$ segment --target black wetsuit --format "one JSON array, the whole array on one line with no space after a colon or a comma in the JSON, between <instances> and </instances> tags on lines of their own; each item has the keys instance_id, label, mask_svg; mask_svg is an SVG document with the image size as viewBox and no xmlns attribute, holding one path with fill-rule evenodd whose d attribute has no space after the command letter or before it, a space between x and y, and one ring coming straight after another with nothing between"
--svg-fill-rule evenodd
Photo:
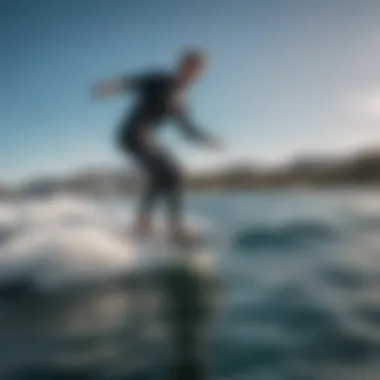
<instances>
[{"instance_id":1,"label":"black wetsuit","mask_svg":"<svg viewBox=\"0 0 380 380\"><path fill-rule=\"evenodd\" d=\"M133 91L137 96L137 101L127 119L122 125L118 137L118 141L124 153L131 155L148 176L148 184L142 195L140 215L147 215L151 210L157 198L162 195L166 197L168 201L169 211L172 221L176 222L180 215L182 191L182 174L176 160L154 143L152 136L157 128L165 121L172 119L191 140L199 141L208 138L195 127L181 102L181 89L172 74L163 72L154 72L134 77L125 77L125 91Z\"/></svg>"}]
</instances>

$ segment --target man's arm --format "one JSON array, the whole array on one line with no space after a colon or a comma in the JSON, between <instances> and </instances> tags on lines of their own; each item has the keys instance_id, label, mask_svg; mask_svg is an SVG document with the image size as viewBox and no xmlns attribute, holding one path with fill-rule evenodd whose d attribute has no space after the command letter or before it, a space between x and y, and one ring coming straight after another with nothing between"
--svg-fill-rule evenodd
<instances>
[{"instance_id":1,"label":"man's arm","mask_svg":"<svg viewBox=\"0 0 380 380\"><path fill-rule=\"evenodd\" d=\"M212 147L217 148L221 148L223 144L219 140L202 130L195 124L193 120L190 116L188 112L183 109L181 109L174 113L174 118L177 123L188 138L193 141Z\"/></svg>"},{"instance_id":2,"label":"man's arm","mask_svg":"<svg viewBox=\"0 0 380 380\"><path fill-rule=\"evenodd\" d=\"M114 95L118 95L130 89L134 90L138 88L142 84L143 80L143 76L122 76L113 78L102 81L94 85L92 89L92 95L96 98L106 98Z\"/></svg>"}]
</instances>

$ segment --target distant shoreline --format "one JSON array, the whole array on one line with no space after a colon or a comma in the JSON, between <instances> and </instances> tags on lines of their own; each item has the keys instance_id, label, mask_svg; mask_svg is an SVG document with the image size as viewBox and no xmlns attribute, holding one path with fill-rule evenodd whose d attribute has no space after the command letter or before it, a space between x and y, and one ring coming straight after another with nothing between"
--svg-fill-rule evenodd
<instances>
[{"instance_id":1,"label":"distant shoreline","mask_svg":"<svg viewBox=\"0 0 380 380\"><path fill-rule=\"evenodd\" d=\"M189 195L203 195L211 194L216 196L233 194L242 195L250 195L268 193L274 193L278 192L291 194L326 193L340 193L345 192L352 193L364 191L369 191L371 192L380 191L380 184L372 185L363 185L341 184L340 185L322 186L282 186L254 187L250 188L244 187L223 187L218 188L214 187L206 188L195 188L190 187L186 188ZM133 197L137 195L140 190L136 188L125 192L85 192L61 190L57 191L38 193L15 193L4 195L0 195L0 201L29 199L31 198L44 199L57 196L75 196L98 199L115 199L126 197Z\"/></svg>"},{"instance_id":2,"label":"distant shoreline","mask_svg":"<svg viewBox=\"0 0 380 380\"><path fill-rule=\"evenodd\" d=\"M357 190L362 189L380 189L380 149L378 150L367 150L349 157L328 159L324 157L305 157L296 160L285 166L268 169L261 168L248 161L238 165L231 165L206 173L191 174L186 179L186 186L190 192L255 192L276 190L307 191L343 189ZM58 178L45 177L25 182L17 186L9 186L5 183L0 184L0 199L29 196L40 196L58 193L71 193L83 195L120 196L138 191L140 181L132 174L113 168L107 168L103 168L83 170L72 174Z\"/></svg>"}]
</instances>

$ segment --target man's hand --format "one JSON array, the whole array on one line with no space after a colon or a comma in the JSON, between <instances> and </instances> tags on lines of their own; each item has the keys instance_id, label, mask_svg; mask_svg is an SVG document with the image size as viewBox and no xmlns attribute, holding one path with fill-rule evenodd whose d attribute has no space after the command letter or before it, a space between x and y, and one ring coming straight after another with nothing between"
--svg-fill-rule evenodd
<instances>
[{"instance_id":1,"label":"man's hand","mask_svg":"<svg viewBox=\"0 0 380 380\"><path fill-rule=\"evenodd\" d=\"M109 80L98 83L94 85L91 89L91 96L96 99L100 99L104 98L121 93L123 88L122 86L123 84L121 79L120 78L116 78L116 79Z\"/></svg>"},{"instance_id":2,"label":"man's hand","mask_svg":"<svg viewBox=\"0 0 380 380\"><path fill-rule=\"evenodd\" d=\"M105 92L104 85L102 84L96 84L92 86L91 91L91 97L95 99L97 99L101 98L105 96Z\"/></svg>"},{"instance_id":3,"label":"man's hand","mask_svg":"<svg viewBox=\"0 0 380 380\"><path fill-rule=\"evenodd\" d=\"M224 142L220 139L215 137L210 137L212 138L208 138L206 142L206 145L212 149L214 149L218 151L222 151L225 150L226 146Z\"/></svg>"}]
</instances>

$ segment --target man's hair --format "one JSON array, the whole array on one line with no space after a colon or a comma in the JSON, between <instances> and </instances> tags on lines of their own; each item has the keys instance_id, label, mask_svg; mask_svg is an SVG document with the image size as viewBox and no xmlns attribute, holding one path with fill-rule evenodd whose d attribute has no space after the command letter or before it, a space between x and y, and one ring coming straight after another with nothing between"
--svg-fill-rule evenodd
<instances>
[{"instance_id":1,"label":"man's hair","mask_svg":"<svg viewBox=\"0 0 380 380\"><path fill-rule=\"evenodd\" d=\"M204 60L205 58L205 54L201 49L197 49L193 48L195 49L189 49L185 51L181 54L180 60L180 64L182 64L192 62L200 62Z\"/></svg>"}]
</instances>

